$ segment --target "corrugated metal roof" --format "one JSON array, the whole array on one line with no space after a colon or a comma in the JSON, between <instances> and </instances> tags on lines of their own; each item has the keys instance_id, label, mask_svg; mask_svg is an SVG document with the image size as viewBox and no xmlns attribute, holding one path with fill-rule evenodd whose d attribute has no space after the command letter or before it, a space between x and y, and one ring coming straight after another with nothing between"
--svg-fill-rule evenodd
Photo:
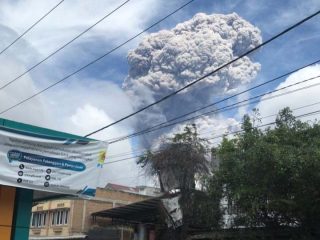
<instances>
[{"instance_id":1,"label":"corrugated metal roof","mask_svg":"<svg viewBox=\"0 0 320 240\"><path fill-rule=\"evenodd\" d=\"M114 190L116 191L120 191L132 193L139 193L139 189L138 188L125 186L111 183L108 183L105 188L108 189Z\"/></svg>"},{"instance_id":2,"label":"corrugated metal roof","mask_svg":"<svg viewBox=\"0 0 320 240\"><path fill-rule=\"evenodd\" d=\"M162 203L162 199L166 199L173 198L181 193L177 193L171 194L167 193L159 197L156 197L119 207L100 211L98 212L92 213L92 217L103 217L127 221L132 222L153 223L157 223L160 215L164 213L163 211L165 211Z\"/></svg>"},{"instance_id":3,"label":"corrugated metal roof","mask_svg":"<svg viewBox=\"0 0 320 240\"><path fill-rule=\"evenodd\" d=\"M92 216L95 217L105 217L114 219L118 219L130 221L141 222L156 222L157 218L158 217L160 213L161 203L161 199L159 198L154 198L138 202L131 204L115 208L105 210L93 213Z\"/></svg>"}]
</instances>

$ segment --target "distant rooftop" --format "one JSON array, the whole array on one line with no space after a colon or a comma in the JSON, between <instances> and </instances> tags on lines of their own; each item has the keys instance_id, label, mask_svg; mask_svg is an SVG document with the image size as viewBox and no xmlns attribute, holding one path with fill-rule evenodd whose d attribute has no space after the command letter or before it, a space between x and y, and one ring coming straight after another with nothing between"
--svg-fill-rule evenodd
<instances>
[{"instance_id":1,"label":"distant rooftop","mask_svg":"<svg viewBox=\"0 0 320 240\"><path fill-rule=\"evenodd\" d=\"M110 190L126 192L131 193L143 195L152 196L158 196L160 193L160 189L155 187L143 186L132 187L120 185L118 184L108 183L105 187L105 189L109 189Z\"/></svg>"},{"instance_id":2,"label":"distant rooftop","mask_svg":"<svg viewBox=\"0 0 320 240\"><path fill-rule=\"evenodd\" d=\"M104 187L107 189L113 190L116 191L120 191L134 193L138 194L139 193L139 189L135 187L130 187L116 184L110 183L109 183Z\"/></svg>"}]
</instances>

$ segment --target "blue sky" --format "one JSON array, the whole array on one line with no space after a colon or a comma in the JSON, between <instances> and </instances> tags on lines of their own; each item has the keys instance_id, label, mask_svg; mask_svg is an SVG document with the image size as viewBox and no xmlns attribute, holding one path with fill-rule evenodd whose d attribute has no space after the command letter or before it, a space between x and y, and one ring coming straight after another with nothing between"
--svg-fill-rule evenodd
<instances>
[{"instance_id":1,"label":"blue sky","mask_svg":"<svg viewBox=\"0 0 320 240\"><path fill-rule=\"evenodd\" d=\"M162 29L170 29L179 23L189 19L197 13L202 12L209 14L218 13L228 14L234 12L250 22L261 30L263 40L265 40L320 8L320 3L317 1L256 1L252 0L244 1L219 1L197 0L175 15L152 29L150 32L156 32ZM319 57L320 50L318 46L320 37L319 16L315 18L275 41L255 53L251 55L262 66L258 76L251 84L257 84L315 60ZM121 85L127 74L128 68L126 56L126 52L121 52L112 54L83 72L79 76L86 78L93 78L106 79L115 83ZM148 26L171 10L183 4L186 1L174 1L168 6L162 6L162 10L155 13L153 18L146 22L142 28ZM101 52L95 50L105 47L110 47L110 45L106 45L105 39L101 38L89 47L87 42L81 43L81 48L91 51L92 53L91 57L100 56ZM282 80L266 86L260 90L252 92L255 94L266 90L273 90ZM75 69L84 62L82 60L75 65ZM75 64L63 65L70 71L70 66ZM111 46L118 45L116 43Z\"/></svg>"},{"instance_id":2,"label":"blue sky","mask_svg":"<svg viewBox=\"0 0 320 240\"><path fill-rule=\"evenodd\" d=\"M154 32L160 29L169 29L173 27L178 23L189 19L198 12L204 12L208 14L217 13L222 13L226 14L235 12L256 26L260 29L264 40L268 39L278 32L320 8L320 3L316 1L218 1L198 0L193 3L174 17L167 20L158 27L153 28ZM260 50L253 55L256 60L261 63L262 68L258 79L269 78L283 72L285 72L296 67L312 61L318 57L320 51L318 47L320 34L319 29L319 16L312 20ZM108 78L109 76L114 81L118 83L123 81L123 77L127 74L126 54L114 54L110 57L108 57L100 63L94 66L84 73L87 76L95 75ZM111 69L110 74L104 70L100 70L106 66ZM184 1L176 1L176 7ZM160 16L165 13L164 11L156 15ZM119 75L114 78L115 71ZM155 20L151 19L150 24ZM94 44L99 46L99 42Z\"/></svg>"},{"instance_id":3,"label":"blue sky","mask_svg":"<svg viewBox=\"0 0 320 240\"><path fill-rule=\"evenodd\" d=\"M159 27L155 27L152 32L155 32L161 29L169 29L173 27L178 23L189 19L198 12L204 12L208 14L217 13L221 13L226 14L235 12L245 19L256 26L261 30L264 41L265 40L287 27L320 8L320 1L278 1L219 1L197 0L173 17L160 24ZM262 64L262 69L258 78L269 78L283 72L285 72L296 67L312 61L318 57L320 51L318 47L320 35L319 16L277 40L255 53L254 58ZM86 71L84 74L89 77L92 73L98 76L106 77L109 73L104 70L100 70L106 66L114 71L109 72L113 79L115 70L119 75L113 81L122 83L123 77L127 74L126 53L122 54L114 54ZM175 1L172 7L181 5L185 1ZM165 14L165 10L155 14L159 17ZM151 24L157 17L149 21L146 25ZM99 47L99 43L94 44Z\"/></svg>"},{"instance_id":4,"label":"blue sky","mask_svg":"<svg viewBox=\"0 0 320 240\"><path fill-rule=\"evenodd\" d=\"M178 23L189 19L198 12L203 12L208 14L217 13L221 13L226 14L235 12L248 21L258 27L261 31L264 40L272 36L288 26L320 8L320 1L299 1L295 0L287 1L258 1L254 0L242 1L219 1L197 0L172 17L155 27L149 32L155 32L161 29L169 29L173 27ZM280 72L279 70L286 71L316 58L319 50L317 46L320 35L319 30L319 17L317 17L254 54L254 58L262 64L262 68L259 78L270 77ZM106 51L122 41L115 41L110 44L103 36L90 39L85 34L83 38L78 40L74 45L67 48L65 52L72 54L76 54L82 56L75 59L65 58L65 54L60 54L47 63L51 62L61 70L62 68L66 73L78 68L89 60L99 56ZM116 52L107 57L80 74L80 76L92 78L92 76L121 84L124 78L127 74L127 69L126 50ZM158 12L154 12L154 16L140 26L143 29L176 7L182 5L185 1L174 1L170 4L165 2L158 1L160 6ZM131 48L135 46L138 40L132 44L128 44ZM113 24L106 20L106 25ZM273 64L276 62L281 64L281 70L279 64ZM54 59L59 59L59 61L54 61ZM62 55L63 59L58 57ZM36 27L34 31L38 31Z\"/></svg>"},{"instance_id":5,"label":"blue sky","mask_svg":"<svg viewBox=\"0 0 320 240\"><path fill-rule=\"evenodd\" d=\"M129 50L137 47L143 35L107 57L68 80L22 106L2 115L6 118L82 135L118 119L134 110L130 100L121 89L122 84L128 73L127 55ZM11 86L0 93L1 109L8 107L56 81L118 45L181 5L187 1L179 0L170 1L160 0L132 0L127 5L62 51ZM121 2L115 0L103 1L104 0L78 1L66 1L22 39L0 57L0 67L1 85L27 69L92 24ZM265 40L308 15L320 9L320 0L290 0L286 1L272 0L227 0L196 0L188 6L152 29L149 33L172 28L178 24L190 19L199 12L210 14L228 14L234 12L261 30L262 39ZM252 60L261 63L261 70L256 78L247 86L239 86L239 89L244 89L272 78L320 58L320 16L318 16L251 55ZM0 50L58 2L53 0L47 1L33 0L28 2L20 0L15 1L5 0L0 7ZM103 140L121 135L125 135L133 131L134 119L94 136ZM305 72L288 80L284 79L252 92L252 95L277 88L280 83L297 81L305 76L310 76L309 72ZM112 154L130 151L137 145L137 141L124 141L121 145L110 148ZM270 110L270 104L259 105L266 115L278 110L280 106L289 105L291 101L284 98L274 103L274 107ZM233 111L221 116L223 122L225 118L231 118L238 122L242 113L251 110L247 108L240 112ZM108 172L107 180L124 179L119 182L127 183L124 177L128 173L114 174ZM298 101L306 104L316 100L317 96L306 93ZM133 164L127 164L126 169L134 175L138 172ZM114 168L112 172L124 167L119 165Z\"/></svg>"}]
</instances>

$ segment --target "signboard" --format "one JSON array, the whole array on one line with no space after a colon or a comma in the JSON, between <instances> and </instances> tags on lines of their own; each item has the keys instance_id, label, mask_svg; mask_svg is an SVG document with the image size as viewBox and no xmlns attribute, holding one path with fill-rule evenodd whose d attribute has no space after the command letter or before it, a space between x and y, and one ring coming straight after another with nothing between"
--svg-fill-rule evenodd
<instances>
[{"instance_id":1,"label":"signboard","mask_svg":"<svg viewBox=\"0 0 320 240\"><path fill-rule=\"evenodd\" d=\"M65 194L79 195L85 197L94 197L101 171L106 157L107 143L99 141L86 139L69 139L33 133L4 127L0 127L0 184L18 187Z\"/></svg>"}]
</instances>

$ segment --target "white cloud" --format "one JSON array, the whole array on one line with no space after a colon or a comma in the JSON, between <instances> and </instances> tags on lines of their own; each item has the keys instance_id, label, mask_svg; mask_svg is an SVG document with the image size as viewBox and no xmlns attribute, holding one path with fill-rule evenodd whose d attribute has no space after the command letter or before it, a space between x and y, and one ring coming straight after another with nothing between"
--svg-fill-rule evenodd
<instances>
[{"instance_id":1,"label":"white cloud","mask_svg":"<svg viewBox=\"0 0 320 240\"><path fill-rule=\"evenodd\" d=\"M68 131L72 130L80 135L84 135L114 121L114 120L109 117L104 110L100 109L89 104L77 108L75 112L70 118L70 125L62 127ZM130 176L138 174L138 168L133 160L121 163L113 164L107 164L104 166L100 181L100 186L103 187L105 186L107 182L113 182L122 183L127 185L131 185L132 179L127 178L129 173ZM131 145L129 141L122 141L116 144L109 145L108 150L108 155L116 154L120 152L132 151ZM111 129L108 133L101 132L95 135L96 139L104 140L108 138L118 136L124 134L128 134L127 130L123 128L116 127ZM107 158L107 162L112 160Z\"/></svg>"},{"instance_id":2,"label":"white cloud","mask_svg":"<svg viewBox=\"0 0 320 240\"><path fill-rule=\"evenodd\" d=\"M17 107L0 116L1 117L21 122L76 134L82 136L103 126L133 111L129 99L118 86L107 81L91 78L93 79L74 79L56 89L34 98L28 102ZM24 78L12 85L0 91L0 111L5 109L30 96L39 90L33 78L28 73ZM128 173L134 175L139 173L134 161L115 165L106 165L105 171L101 179L100 185L103 186L109 181L120 178L117 182L131 185L133 179L127 179ZM6 54L1 56L2 60L7 64L0 64L0 86L2 86L10 80L16 77L18 73L25 71L26 67L26 59L12 54ZM125 125L121 125L95 135L92 137L102 140L108 139L128 134L131 129L132 121L127 121ZM128 141L124 141L116 145L110 145L109 150L109 154L118 153L124 151L131 151L131 143ZM0 32L10 38L16 37L13 32L8 30ZM24 42L24 48L33 54L33 49L29 46L27 42Z\"/></svg>"},{"instance_id":3,"label":"white cloud","mask_svg":"<svg viewBox=\"0 0 320 240\"><path fill-rule=\"evenodd\" d=\"M231 117L227 118L220 115L216 115L214 116L205 116L201 118L195 120L194 123L196 125L199 136L200 137L205 139L209 139L209 146L213 146L220 142L222 138L218 137L228 133L236 131L240 129L240 123L235 119ZM153 148L157 149L160 145L162 139L168 138L172 138L175 134L183 132L185 127L187 123L183 124L176 125L169 133L164 134L153 142Z\"/></svg>"},{"instance_id":4,"label":"white cloud","mask_svg":"<svg viewBox=\"0 0 320 240\"><path fill-rule=\"evenodd\" d=\"M147 87L152 91L154 95L164 94L182 87L198 78L203 76L257 45L261 42L260 31L248 22L244 20L235 13L227 15L216 14L212 15L207 15L203 13L199 13L190 20L179 24L174 28L170 30L163 30L157 33L151 34L142 41L136 50L129 52L128 59L130 67L129 71L129 75L124 84L125 88L130 90L132 86L138 83ZM238 86L238 84L249 82L254 78L260 69L260 65L251 61L249 58L245 57L214 75L208 77L198 84L204 87L219 85L221 90L226 91L230 90Z\"/></svg>"},{"instance_id":5,"label":"white cloud","mask_svg":"<svg viewBox=\"0 0 320 240\"><path fill-rule=\"evenodd\" d=\"M48 93L46 99L51 99L45 104L51 109L49 115L56 120L51 126L57 130L69 132L83 136L91 132L109 124L115 120L132 112L133 110L130 103L130 100L118 86L107 81L103 81L96 79L71 80L64 88L59 88L54 92ZM139 175L139 170L135 163L134 159L126 161L112 164L106 164L104 170L100 183L102 187L108 182L112 182L130 185L134 185L134 181L127 177ZM106 140L129 134L133 130L132 125L134 123L130 120L126 122L109 128L89 137L101 140ZM132 151L132 145L129 139L118 143L109 145L108 150L108 155L112 155ZM125 157L133 156L133 154ZM106 161L113 161L111 159Z\"/></svg>"},{"instance_id":6,"label":"white cloud","mask_svg":"<svg viewBox=\"0 0 320 240\"><path fill-rule=\"evenodd\" d=\"M86 134L132 112L132 105L138 107L169 91L174 90L204 74L242 52L261 42L259 30L235 14L209 16L202 13L191 20L181 24L172 30L153 34L136 49L135 53L144 48L149 39L153 48L157 48L157 44L167 43L165 49L160 53L154 50L153 68L148 79L139 78L135 79L130 71L133 82L140 82L139 90L135 92L139 99L129 99L117 85L106 82L110 79L99 80L94 77L82 79L76 76L58 87L3 115L11 119L80 135ZM50 61L50 68L41 68L0 92L0 107L5 108L37 92L39 86L45 86L52 75L62 75L60 65L55 65L59 61L87 61L92 51L100 54L116 43L121 42L142 29L156 15L171 4L161 7L158 0L133 1L80 39L69 48ZM66 1L54 12L8 51L5 55L0 56L0 67L0 85L12 79L31 65L73 37L120 3L116 1ZM160 105L148 116L153 115L154 122L184 113L190 107L209 102L211 97L238 87L239 84L250 81L255 77L261 65L245 57L240 63L234 64L217 76L210 78L201 85L198 92L193 92L182 101L172 101L164 107ZM0 14L0 22L7 31L1 31L0 45L5 46L52 7L55 3L48 5L48 1L32 0L27 2L21 0L13 1L5 0L1 3ZM134 160L107 165L101 186L111 179L118 179L118 182L133 185L134 180L126 178L139 174ZM102 140L128 134L136 124L133 119L92 136ZM203 119L200 127L200 131L228 127L228 124L237 123L232 119ZM118 144L110 145L109 154L132 151L131 142L124 141ZM170 51L178 51L176 60L170 61ZM172 70L181 72L173 77L163 74ZM210 86L214 87L205 89L206 93L202 95L201 88ZM134 60L139 54L130 59L130 65L134 65ZM160 39L166 32L172 37ZM121 50L124 51L133 46L134 42ZM83 47L82 43L86 43L86 48ZM161 69L160 74L156 67Z\"/></svg>"},{"instance_id":7,"label":"white cloud","mask_svg":"<svg viewBox=\"0 0 320 240\"><path fill-rule=\"evenodd\" d=\"M51 121L47 116L49 111L43 103L42 97L38 97L40 98L35 98L30 101L29 104L21 105L12 110L5 113L0 117L26 122L25 123L35 124L41 126L50 125ZM34 93L37 89L34 83L30 77L26 76L24 80L19 85L13 86L13 85L0 91L0 112L10 107ZM0 65L0 86L2 86L6 83L8 79L15 77L17 72L25 71L24 65L19 61L13 58L5 57L6 65Z\"/></svg>"},{"instance_id":8,"label":"white cloud","mask_svg":"<svg viewBox=\"0 0 320 240\"><path fill-rule=\"evenodd\" d=\"M169 30L163 30L145 37L138 47L128 53L129 74L124 83L124 88L133 101L137 109L183 87L201 77L213 71L220 66L228 62L262 42L260 30L239 16L235 13L225 15L219 14L208 15L203 13L198 13L191 19L182 23ZM242 85L252 81L260 69L260 64L245 56L240 60L205 79L175 96L139 115L138 129L142 129L186 113L212 102L212 98L222 94L227 94L237 89ZM153 139L157 139L164 132L169 133L170 129L163 132L155 132L142 139L142 145L149 146Z\"/></svg>"},{"instance_id":9,"label":"white cloud","mask_svg":"<svg viewBox=\"0 0 320 240\"><path fill-rule=\"evenodd\" d=\"M115 0L108 1L96 0L86 1L74 0L72 1L65 1L59 6L30 32L24 38L36 48L41 53L45 55L51 52L90 26L105 15L110 12L124 2ZM150 19L154 17L154 13L162 9L158 0L140 0L138 1L131 1L80 38L75 43L90 41L93 43L97 38L102 37L105 41L109 41L109 43L123 41L132 35L141 30ZM61 0L48 2L48 1L35 0L25 1L19 0L15 1L5 0L1 2L0 15L0 23L12 29L18 33L22 33L24 31L47 12Z\"/></svg>"},{"instance_id":10,"label":"white cloud","mask_svg":"<svg viewBox=\"0 0 320 240\"><path fill-rule=\"evenodd\" d=\"M113 121L133 111L130 101L120 88L104 79L89 78L81 79L77 75L67 82L45 93L38 96L1 116L5 118L80 135L84 135ZM164 8L158 5L159 0L142 0L140 1L132 1L75 42L67 49L48 62L48 66L38 68L4 89L0 91L0 111L7 108L37 92L48 84L53 76L63 77L64 73L61 69L61 65L55 65L59 61L86 61L90 56L90 51L106 52L113 45L123 41L145 28L145 25ZM95 1L90 2L78 1L66 1L22 39L21 39L6 52L0 56L0 86L15 78L35 63L85 29L121 3L117 1ZM25 1L12 1L6 0L1 2L0 13L0 50L5 47L28 27L30 26L54 5L59 1L51 2L35 0ZM114 179L119 179L115 182L133 185L135 181L126 177L139 174L134 160L106 166L106 170L100 186ZM124 123L95 135L92 137L103 140L129 134L132 129L132 119ZM131 151L131 144L128 140L109 146L109 154ZM136 42L134 42L121 49L120 54L125 52ZM81 43L85 43L89 48L84 49Z\"/></svg>"},{"instance_id":11,"label":"white cloud","mask_svg":"<svg viewBox=\"0 0 320 240\"><path fill-rule=\"evenodd\" d=\"M262 117L278 113L278 111L286 107L290 107L292 109L319 102L319 98L320 86L316 86L299 91L286 95L272 99L261 102L257 105ZM320 65L316 65L301 70L297 72L292 74L284 81L277 86L276 89L296 83L300 81L320 75ZM313 84L318 83L320 78L303 83L293 87L288 88L280 93L287 92L303 87L309 86ZM320 109L320 105L315 105L310 107L301 109L294 111L294 114L297 115L303 114L309 112L315 111ZM319 116L311 116L306 118L302 118L302 120L312 120L320 117ZM274 118L263 119L264 122L271 122L276 118L272 117ZM281 92L279 92L263 97L262 99L268 98L268 97L277 95Z\"/></svg>"}]
</instances>

